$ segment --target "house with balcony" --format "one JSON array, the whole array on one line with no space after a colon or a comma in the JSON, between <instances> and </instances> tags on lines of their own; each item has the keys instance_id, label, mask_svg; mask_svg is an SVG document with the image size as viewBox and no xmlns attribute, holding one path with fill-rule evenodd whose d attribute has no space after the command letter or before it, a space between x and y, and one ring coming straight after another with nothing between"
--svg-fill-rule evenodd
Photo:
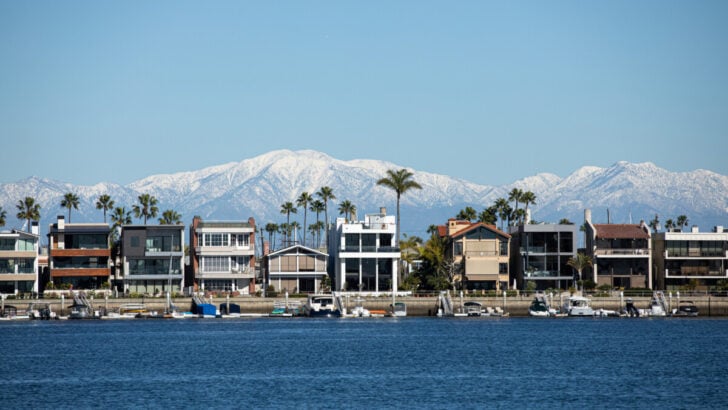
<instances>
[{"instance_id":1,"label":"house with balcony","mask_svg":"<svg viewBox=\"0 0 728 410\"><path fill-rule=\"evenodd\" d=\"M509 251L511 236L492 225L455 219L449 219L446 225L438 227L438 231L446 240L445 258L453 262L454 276L456 282L460 282L462 287L469 290L496 290L507 289L509 280L510 251Z\"/></svg>"},{"instance_id":2,"label":"house with balcony","mask_svg":"<svg viewBox=\"0 0 728 410\"><path fill-rule=\"evenodd\" d=\"M74 289L101 289L110 279L110 242L109 238L111 230L108 224L100 223L65 223L65 216L59 215L56 223L50 225L48 236L49 242L49 249L48 260L50 276L50 280L56 288L65 284L70 286Z\"/></svg>"},{"instance_id":3,"label":"house with balcony","mask_svg":"<svg viewBox=\"0 0 728 410\"><path fill-rule=\"evenodd\" d=\"M278 292L301 293L317 293L321 291L321 281L328 276L328 254L300 245L295 245L268 254L264 257L266 284L272 286Z\"/></svg>"},{"instance_id":4,"label":"house with balcony","mask_svg":"<svg viewBox=\"0 0 728 410\"><path fill-rule=\"evenodd\" d=\"M515 278L520 289L524 289L527 281L535 282L537 290L544 290L550 288L565 289L574 284L574 269L567 265L568 260L576 256L578 227L573 224L524 224L516 226L512 226L510 230L511 238L511 281Z\"/></svg>"},{"instance_id":5,"label":"house with balcony","mask_svg":"<svg viewBox=\"0 0 728 410\"><path fill-rule=\"evenodd\" d=\"M191 275L197 289L205 291L216 291L239 292L243 294L255 294L255 221L252 217L245 221L204 221L198 216L194 216L190 231L190 242Z\"/></svg>"},{"instance_id":6,"label":"house with balcony","mask_svg":"<svg viewBox=\"0 0 728 410\"><path fill-rule=\"evenodd\" d=\"M717 285L718 280L728 280L728 231L721 226L716 226L712 232L700 232L698 227L694 226L689 232L674 231L657 233L654 237L655 281L658 289L679 290L681 286L694 285L701 289L709 289Z\"/></svg>"},{"instance_id":7,"label":"house with balcony","mask_svg":"<svg viewBox=\"0 0 728 410\"><path fill-rule=\"evenodd\" d=\"M591 278L598 286L606 284L614 288L653 288L652 267L651 236L649 227L642 221L638 224L596 224L591 222L591 211L585 210L585 242L587 255L591 257L593 264L590 275L585 271L585 279Z\"/></svg>"},{"instance_id":8,"label":"house with balcony","mask_svg":"<svg viewBox=\"0 0 728 410\"><path fill-rule=\"evenodd\" d=\"M32 222L31 233L17 230L0 231L0 294L10 294L35 293L39 291L39 227L37 222Z\"/></svg>"},{"instance_id":9,"label":"house with balcony","mask_svg":"<svg viewBox=\"0 0 728 410\"><path fill-rule=\"evenodd\" d=\"M123 289L125 293L133 293L155 295L180 292L184 289L184 225L122 225L121 230L121 250L120 254Z\"/></svg>"},{"instance_id":10,"label":"house with balcony","mask_svg":"<svg viewBox=\"0 0 728 410\"><path fill-rule=\"evenodd\" d=\"M333 290L340 291L358 291L371 294L396 291L398 284L398 273L401 256L400 250L396 241L396 216L386 215L386 208L381 208L379 213L366 215L363 221L349 220L337 217L335 226L330 231L328 244L331 263L330 270L332 276Z\"/></svg>"}]
</instances>

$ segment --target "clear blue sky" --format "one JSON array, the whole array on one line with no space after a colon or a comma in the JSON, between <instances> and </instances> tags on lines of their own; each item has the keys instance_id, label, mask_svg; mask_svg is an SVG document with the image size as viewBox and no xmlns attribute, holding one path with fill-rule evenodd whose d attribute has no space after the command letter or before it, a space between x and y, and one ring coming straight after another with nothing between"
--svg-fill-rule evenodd
<instances>
[{"instance_id":1,"label":"clear blue sky","mask_svg":"<svg viewBox=\"0 0 728 410\"><path fill-rule=\"evenodd\" d=\"M104 181L124 184L151 174L184 171L248 158L276 149L315 149L340 159L368 158L386 160L417 169L466 178L478 183L500 185L544 171L564 176L584 165L608 166L619 160L650 161L675 172L704 168L728 175L728 1L437 1L257 1L0 1L0 183L36 175L84 185Z\"/></svg>"}]
</instances>

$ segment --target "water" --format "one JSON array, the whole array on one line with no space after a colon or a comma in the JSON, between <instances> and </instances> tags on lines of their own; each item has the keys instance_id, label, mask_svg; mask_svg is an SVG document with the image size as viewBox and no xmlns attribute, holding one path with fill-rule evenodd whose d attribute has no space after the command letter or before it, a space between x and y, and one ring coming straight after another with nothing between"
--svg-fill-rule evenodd
<instances>
[{"instance_id":1,"label":"water","mask_svg":"<svg viewBox=\"0 0 728 410\"><path fill-rule=\"evenodd\" d=\"M26 408L332 408L683 408L726 407L723 391L727 367L725 360L728 319L446 319L424 318L384 319L280 319L0 322L0 407L9 409Z\"/></svg>"}]
</instances>

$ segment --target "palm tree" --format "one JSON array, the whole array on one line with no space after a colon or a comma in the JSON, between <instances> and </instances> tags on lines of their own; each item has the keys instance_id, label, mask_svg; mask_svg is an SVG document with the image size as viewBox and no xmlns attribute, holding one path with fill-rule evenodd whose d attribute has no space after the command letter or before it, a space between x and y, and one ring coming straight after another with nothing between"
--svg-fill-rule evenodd
<instances>
[{"instance_id":1,"label":"palm tree","mask_svg":"<svg viewBox=\"0 0 728 410\"><path fill-rule=\"evenodd\" d=\"M324 222L322 221L318 221L315 223L310 225L308 229L315 233L316 237L316 242L315 240L316 247L320 247L321 241L321 231L324 230Z\"/></svg>"},{"instance_id":2,"label":"palm tree","mask_svg":"<svg viewBox=\"0 0 728 410\"><path fill-rule=\"evenodd\" d=\"M497 211L495 206L491 206L483 210L478 216L478 222L480 222L489 225L495 225L497 220ZM501 225L502 227L502 222Z\"/></svg>"},{"instance_id":3,"label":"palm tree","mask_svg":"<svg viewBox=\"0 0 728 410\"><path fill-rule=\"evenodd\" d=\"M477 218L477 211L473 208L469 206L468 206L463 209L459 211L459 212L456 216L456 218L463 220L471 221Z\"/></svg>"},{"instance_id":4,"label":"palm tree","mask_svg":"<svg viewBox=\"0 0 728 410\"><path fill-rule=\"evenodd\" d=\"M302 192L296 201L296 205L303 208L304 212L303 235L303 245L306 246L306 237L307 217L308 205L312 202L313 198L308 192Z\"/></svg>"},{"instance_id":5,"label":"palm tree","mask_svg":"<svg viewBox=\"0 0 728 410\"><path fill-rule=\"evenodd\" d=\"M318 226L323 224L319 224L320 220L320 213L324 211L325 207L324 202L319 199L314 199L310 205L309 210L316 213L316 222ZM319 227L317 230L317 247L320 246L320 232L321 228Z\"/></svg>"},{"instance_id":6,"label":"palm tree","mask_svg":"<svg viewBox=\"0 0 728 410\"><path fill-rule=\"evenodd\" d=\"M96 209L103 209L104 217L104 223L106 223L106 215L108 210L112 210L114 207L114 202L109 195L105 194L101 194L96 203Z\"/></svg>"},{"instance_id":7,"label":"palm tree","mask_svg":"<svg viewBox=\"0 0 728 410\"><path fill-rule=\"evenodd\" d=\"M508 201L512 201L515 202L514 214L518 212L519 208L518 206L519 204L522 200L523 192L522 190L517 188L513 188L510 192L508 197Z\"/></svg>"},{"instance_id":8,"label":"palm tree","mask_svg":"<svg viewBox=\"0 0 728 410\"><path fill-rule=\"evenodd\" d=\"M284 235L281 241L282 242L282 246L285 247L288 245L288 238L290 234L290 224L288 223L282 223L278 225L278 231L280 235Z\"/></svg>"},{"instance_id":9,"label":"palm tree","mask_svg":"<svg viewBox=\"0 0 728 410\"><path fill-rule=\"evenodd\" d=\"M162 216L159 220L160 225L177 225L181 224L181 215L172 209L168 209L163 212Z\"/></svg>"},{"instance_id":10,"label":"palm tree","mask_svg":"<svg viewBox=\"0 0 728 410\"><path fill-rule=\"evenodd\" d=\"M298 221L295 221L291 222L288 229L291 234L291 236L293 239L293 243L296 244L298 240L298 235L297 235L300 230L301 226Z\"/></svg>"},{"instance_id":11,"label":"palm tree","mask_svg":"<svg viewBox=\"0 0 728 410\"><path fill-rule=\"evenodd\" d=\"M396 204L397 219L396 223L397 237L397 246L399 246L400 240L400 225L401 221L400 214L400 201L401 195L412 189L422 189L421 185L412 179L413 173L405 169L398 170L387 170L387 177L382 178L377 181L377 185L385 186L395 191L397 199Z\"/></svg>"},{"instance_id":12,"label":"palm tree","mask_svg":"<svg viewBox=\"0 0 728 410\"><path fill-rule=\"evenodd\" d=\"M534 204L535 206L536 196L533 192L529 191L525 191L521 197L521 202L524 203L525 207L524 215L528 216L528 210L529 204ZM530 221L525 221L526 224L530 223ZM524 223L524 221L521 222Z\"/></svg>"},{"instance_id":13,"label":"palm tree","mask_svg":"<svg viewBox=\"0 0 728 410\"><path fill-rule=\"evenodd\" d=\"M28 232L31 232L31 221L39 221L40 217L40 210L41 206L35 203L35 199L32 197L25 197L25 200L19 200L15 207L20 211L15 215L19 219L25 219L27 222L27 228Z\"/></svg>"},{"instance_id":14,"label":"palm tree","mask_svg":"<svg viewBox=\"0 0 728 410\"><path fill-rule=\"evenodd\" d=\"M324 204L325 222L324 220L325 228L325 234L328 235L329 222L328 215L328 201L337 199L333 192L332 188L328 187L329 186L325 186L320 188L320 189L316 194Z\"/></svg>"},{"instance_id":15,"label":"palm tree","mask_svg":"<svg viewBox=\"0 0 728 410\"><path fill-rule=\"evenodd\" d=\"M112 222L114 227L118 227L124 225L128 225L132 223L131 211L126 211L125 207L116 207L110 215L110 218Z\"/></svg>"},{"instance_id":16,"label":"palm tree","mask_svg":"<svg viewBox=\"0 0 728 410\"><path fill-rule=\"evenodd\" d=\"M508 200L504 198L499 198L494 202L494 206L496 210L501 223L500 229L503 230L503 225L505 221L509 218L513 210L509 204Z\"/></svg>"},{"instance_id":17,"label":"palm tree","mask_svg":"<svg viewBox=\"0 0 728 410\"><path fill-rule=\"evenodd\" d=\"M576 257L571 258L567 261L567 265L577 270L579 277L579 281L582 282L582 273L583 269L593 266L592 259L587 255L583 253L577 253ZM583 283L582 285L582 292L583 290Z\"/></svg>"},{"instance_id":18,"label":"palm tree","mask_svg":"<svg viewBox=\"0 0 728 410\"><path fill-rule=\"evenodd\" d=\"M657 214L655 214L655 216L648 224L648 226L652 228L655 232L659 230L660 225L659 224L659 218Z\"/></svg>"},{"instance_id":19,"label":"palm tree","mask_svg":"<svg viewBox=\"0 0 728 410\"><path fill-rule=\"evenodd\" d=\"M67 192L64 196L59 205L68 209L68 222L71 223L71 209L78 209L79 201L78 196L71 192Z\"/></svg>"},{"instance_id":20,"label":"palm tree","mask_svg":"<svg viewBox=\"0 0 728 410\"><path fill-rule=\"evenodd\" d=\"M287 218L287 223L286 221L288 235L286 236L287 241L290 241L290 214L293 213L297 213L297 209L295 205L291 202L289 201L281 205L281 208L280 213L282 214L286 214Z\"/></svg>"},{"instance_id":21,"label":"palm tree","mask_svg":"<svg viewBox=\"0 0 728 410\"><path fill-rule=\"evenodd\" d=\"M574 223L567 218L563 218L559 221L559 225L573 225Z\"/></svg>"},{"instance_id":22,"label":"palm tree","mask_svg":"<svg viewBox=\"0 0 728 410\"><path fill-rule=\"evenodd\" d=\"M426 231L429 235L434 235L438 233L438 229L437 225L432 224L430 225L429 225Z\"/></svg>"},{"instance_id":23,"label":"palm tree","mask_svg":"<svg viewBox=\"0 0 728 410\"><path fill-rule=\"evenodd\" d=\"M350 220L351 215L356 213L357 208L356 207L352 202L348 200L345 200L341 203L340 203L338 208L339 214L344 215L348 222L349 218Z\"/></svg>"},{"instance_id":24,"label":"palm tree","mask_svg":"<svg viewBox=\"0 0 728 410\"><path fill-rule=\"evenodd\" d=\"M676 226L673 220L671 219L667 219L665 222L665 229L667 232L671 232Z\"/></svg>"},{"instance_id":25,"label":"palm tree","mask_svg":"<svg viewBox=\"0 0 728 410\"><path fill-rule=\"evenodd\" d=\"M0 209L0 226L5 226L7 213L1 206Z\"/></svg>"},{"instance_id":26,"label":"palm tree","mask_svg":"<svg viewBox=\"0 0 728 410\"><path fill-rule=\"evenodd\" d=\"M271 246L271 250L275 249L274 237L273 234L277 232L278 232L279 228L278 224L272 223L267 223L265 226L265 230L268 234L269 238L269 246Z\"/></svg>"},{"instance_id":27,"label":"palm tree","mask_svg":"<svg viewBox=\"0 0 728 410\"><path fill-rule=\"evenodd\" d=\"M145 226L149 217L153 218L157 216L159 210L157 206L156 207L157 201L155 197L148 194L142 194L138 196L139 204L133 205L133 211L136 218L144 218L144 224Z\"/></svg>"},{"instance_id":28,"label":"palm tree","mask_svg":"<svg viewBox=\"0 0 728 410\"><path fill-rule=\"evenodd\" d=\"M676 222L677 226L679 226L682 231L682 228L688 225L688 217L685 215L679 215Z\"/></svg>"}]
</instances>

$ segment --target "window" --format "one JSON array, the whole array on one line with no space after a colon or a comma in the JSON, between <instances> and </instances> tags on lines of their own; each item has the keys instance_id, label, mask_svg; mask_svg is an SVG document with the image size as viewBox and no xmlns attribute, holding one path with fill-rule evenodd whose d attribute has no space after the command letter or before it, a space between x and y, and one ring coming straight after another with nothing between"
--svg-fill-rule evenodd
<instances>
[{"instance_id":1,"label":"window","mask_svg":"<svg viewBox=\"0 0 728 410\"><path fill-rule=\"evenodd\" d=\"M459 242L455 242L454 247L454 252L455 256L461 256L463 253L463 246L462 242L458 241Z\"/></svg>"},{"instance_id":2,"label":"window","mask_svg":"<svg viewBox=\"0 0 728 410\"><path fill-rule=\"evenodd\" d=\"M362 252L372 252L376 251L376 234L364 234L361 236L362 240Z\"/></svg>"},{"instance_id":3,"label":"window","mask_svg":"<svg viewBox=\"0 0 728 410\"><path fill-rule=\"evenodd\" d=\"M237 247L249 247L249 234L231 234L231 245Z\"/></svg>"},{"instance_id":4,"label":"window","mask_svg":"<svg viewBox=\"0 0 728 410\"><path fill-rule=\"evenodd\" d=\"M508 256L508 242L506 241L499 241L500 251L500 256Z\"/></svg>"},{"instance_id":5,"label":"window","mask_svg":"<svg viewBox=\"0 0 728 410\"><path fill-rule=\"evenodd\" d=\"M34 249L34 241L25 239L21 239L19 240L18 241L18 251L33 251Z\"/></svg>"},{"instance_id":6,"label":"window","mask_svg":"<svg viewBox=\"0 0 728 410\"><path fill-rule=\"evenodd\" d=\"M508 264L506 263L499 263L499 274L507 274L508 272Z\"/></svg>"},{"instance_id":7,"label":"window","mask_svg":"<svg viewBox=\"0 0 728 410\"><path fill-rule=\"evenodd\" d=\"M349 258L345 259L345 273L357 273L358 275L359 269L359 259L357 258Z\"/></svg>"},{"instance_id":8,"label":"window","mask_svg":"<svg viewBox=\"0 0 728 410\"><path fill-rule=\"evenodd\" d=\"M230 258L222 256L208 256L202 258L202 272L230 272Z\"/></svg>"},{"instance_id":9,"label":"window","mask_svg":"<svg viewBox=\"0 0 728 410\"><path fill-rule=\"evenodd\" d=\"M15 239L14 239L2 238L4 239L0 239L0 250L7 251L14 251L15 249Z\"/></svg>"},{"instance_id":10,"label":"window","mask_svg":"<svg viewBox=\"0 0 728 410\"><path fill-rule=\"evenodd\" d=\"M569 253L573 252L573 244L574 246L573 236L572 232L560 232L560 242L559 251L562 253Z\"/></svg>"},{"instance_id":11,"label":"window","mask_svg":"<svg viewBox=\"0 0 728 410\"><path fill-rule=\"evenodd\" d=\"M229 246L229 238L228 234L214 233L208 233L204 235L204 246L215 247L225 247Z\"/></svg>"},{"instance_id":12,"label":"window","mask_svg":"<svg viewBox=\"0 0 728 410\"><path fill-rule=\"evenodd\" d=\"M345 250L351 252L355 252L359 251L359 234L346 234L345 237Z\"/></svg>"}]
</instances>

